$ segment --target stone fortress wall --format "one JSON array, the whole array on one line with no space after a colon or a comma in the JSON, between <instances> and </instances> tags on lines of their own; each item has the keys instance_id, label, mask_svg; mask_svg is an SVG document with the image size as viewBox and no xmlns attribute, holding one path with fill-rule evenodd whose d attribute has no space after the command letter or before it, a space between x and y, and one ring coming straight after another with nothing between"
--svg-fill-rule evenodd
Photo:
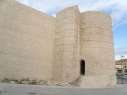
<instances>
[{"instance_id":1,"label":"stone fortress wall","mask_svg":"<svg viewBox=\"0 0 127 95\"><path fill-rule=\"evenodd\" d=\"M37 79L49 80L52 76L52 70L53 52L54 39L55 23L55 19L52 17L45 15L47 14L42 13L30 8L18 3L19 2L14 2L10 0L3 0L1 1L0 2L0 43L0 79L7 78L12 78L20 79L24 78Z\"/></svg>"},{"instance_id":2,"label":"stone fortress wall","mask_svg":"<svg viewBox=\"0 0 127 95\"><path fill-rule=\"evenodd\" d=\"M18 79L27 78L39 80L44 80L60 82L73 82L80 78L79 84L83 87L102 87L116 84L115 83L115 66L113 49L112 24L110 16L100 12L95 12L95 11L80 13L77 6L67 8L58 13L56 17L52 17L21 4L20 4L14 0L2 0L0 3L0 13L1 11L0 20L0 67L1 67L0 72L0 79L7 78L13 78ZM83 60L86 62L85 71L85 76L80 75L80 61ZM95 83L100 83L98 84Z\"/></svg>"}]
</instances>

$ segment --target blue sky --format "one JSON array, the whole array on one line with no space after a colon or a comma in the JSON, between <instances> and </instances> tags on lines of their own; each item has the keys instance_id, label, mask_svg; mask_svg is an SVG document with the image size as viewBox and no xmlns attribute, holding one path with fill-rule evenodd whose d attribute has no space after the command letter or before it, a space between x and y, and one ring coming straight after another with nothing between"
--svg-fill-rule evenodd
<instances>
[{"instance_id":1,"label":"blue sky","mask_svg":"<svg viewBox=\"0 0 127 95\"><path fill-rule=\"evenodd\" d=\"M20 2L31 7L46 13L53 16L59 11L65 8L70 6L77 5L79 6L81 12L84 11L95 10L105 12L112 16L113 24L113 29L114 39L115 55L116 59L119 59L121 55L127 57L127 0L17 0Z\"/></svg>"}]
</instances>

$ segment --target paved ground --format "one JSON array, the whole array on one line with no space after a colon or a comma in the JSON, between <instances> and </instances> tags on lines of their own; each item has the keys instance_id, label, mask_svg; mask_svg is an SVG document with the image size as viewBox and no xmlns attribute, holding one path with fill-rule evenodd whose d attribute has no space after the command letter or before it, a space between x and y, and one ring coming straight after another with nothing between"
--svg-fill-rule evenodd
<instances>
[{"instance_id":1,"label":"paved ground","mask_svg":"<svg viewBox=\"0 0 127 95\"><path fill-rule=\"evenodd\" d=\"M0 84L0 95L127 95L127 85L119 86L111 88L95 89L89 89L87 88L88 89L82 88L69 88L59 87L55 87L39 86L35 86L23 85L7 84Z\"/></svg>"}]
</instances>

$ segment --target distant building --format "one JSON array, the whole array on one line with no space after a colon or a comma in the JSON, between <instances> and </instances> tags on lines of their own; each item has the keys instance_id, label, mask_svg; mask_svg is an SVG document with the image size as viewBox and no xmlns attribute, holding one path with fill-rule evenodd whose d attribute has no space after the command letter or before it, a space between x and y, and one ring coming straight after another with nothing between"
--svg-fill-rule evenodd
<instances>
[{"instance_id":1,"label":"distant building","mask_svg":"<svg viewBox=\"0 0 127 95\"><path fill-rule=\"evenodd\" d=\"M117 83L120 84L127 84L127 59L123 59L116 61L116 66L117 74L116 72L117 78Z\"/></svg>"},{"instance_id":2,"label":"distant building","mask_svg":"<svg viewBox=\"0 0 127 95\"><path fill-rule=\"evenodd\" d=\"M78 81L79 86L84 87L108 87L116 84L116 80L115 75L115 67L113 43L112 26L112 21L110 16L106 14L99 12L92 11L86 12L81 13L77 6L70 7L63 10L56 14L56 17L49 16L41 12L35 10L19 3L14 0L0 0L0 79L9 78L20 79L24 78L28 78L38 80L45 80L66 83L70 83Z\"/></svg>"},{"instance_id":3,"label":"distant building","mask_svg":"<svg viewBox=\"0 0 127 95\"><path fill-rule=\"evenodd\" d=\"M123 59L116 61L116 69L118 74L127 74L127 59Z\"/></svg>"}]
</instances>

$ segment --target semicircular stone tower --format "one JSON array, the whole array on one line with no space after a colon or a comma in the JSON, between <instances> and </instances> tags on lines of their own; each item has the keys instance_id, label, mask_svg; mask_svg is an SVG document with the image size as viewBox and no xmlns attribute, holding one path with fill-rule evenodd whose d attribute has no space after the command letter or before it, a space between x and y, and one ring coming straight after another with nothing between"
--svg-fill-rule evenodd
<instances>
[{"instance_id":1,"label":"semicircular stone tower","mask_svg":"<svg viewBox=\"0 0 127 95\"><path fill-rule=\"evenodd\" d=\"M103 86L115 84L115 74L114 70L115 64L114 60L113 45L112 28L112 22L111 17L105 14L98 12L91 11L89 12L85 12L81 14L81 18L80 23L81 24L80 31L80 49L81 59L85 60L85 66L86 72L85 70L86 76L82 77L81 85L85 85L88 87L101 86L101 87Z\"/></svg>"}]
</instances>

